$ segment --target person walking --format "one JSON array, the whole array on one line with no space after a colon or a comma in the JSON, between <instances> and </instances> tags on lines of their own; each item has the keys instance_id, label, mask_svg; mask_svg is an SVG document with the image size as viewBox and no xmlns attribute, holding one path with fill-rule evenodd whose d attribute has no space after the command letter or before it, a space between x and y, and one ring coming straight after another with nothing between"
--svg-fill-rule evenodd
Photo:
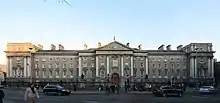
<instances>
[{"instance_id":1,"label":"person walking","mask_svg":"<svg viewBox=\"0 0 220 103\"><path fill-rule=\"evenodd\" d=\"M29 103L36 103L36 98L39 99L39 96L37 90L34 86L34 84L30 84L28 88L27 88L25 92L24 98L25 102L28 98Z\"/></svg>"},{"instance_id":2,"label":"person walking","mask_svg":"<svg viewBox=\"0 0 220 103\"><path fill-rule=\"evenodd\" d=\"M3 99L5 96L5 94L3 90L0 90L0 103L3 103Z\"/></svg>"}]
</instances>

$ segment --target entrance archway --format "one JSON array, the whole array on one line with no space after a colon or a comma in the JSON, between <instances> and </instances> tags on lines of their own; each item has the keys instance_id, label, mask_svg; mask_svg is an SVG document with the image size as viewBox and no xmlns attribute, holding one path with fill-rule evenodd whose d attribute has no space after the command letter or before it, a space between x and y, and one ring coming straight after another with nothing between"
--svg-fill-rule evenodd
<instances>
[{"instance_id":1,"label":"entrance archway","mask_svg":"<svg viewBox=\"0 0 220 103\"><path fill-rule=\"evenodd\" d=\"M117 73L113 73L111 77L111 82L114 84L119 84L120 80L119 74Z\"/></svg>"}]
</instances>

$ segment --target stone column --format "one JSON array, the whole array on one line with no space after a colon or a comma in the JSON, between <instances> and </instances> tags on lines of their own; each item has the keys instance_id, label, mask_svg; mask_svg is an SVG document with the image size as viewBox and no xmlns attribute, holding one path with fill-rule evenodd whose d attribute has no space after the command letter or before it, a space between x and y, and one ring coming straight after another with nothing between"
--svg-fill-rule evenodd
<instances>
[{"instance_id":1,"label":"stone column","mask_svg":"<svg viewBox=\"0 0 220 103\"><path fill-rule=\"evenodd\" d=\"M24 71L23 75L24 73L23 77L27 77L27 57L25 57L24 60L24 70L23 73Z\"/></svg>"},{"instance_id":2,"label":"stone column","mask_svg":"<svg viewBox=\"0 0 220 103\"><path fill-rule=\"evenodd\" d=\"M195 62L194 66L195 64L194 73L196 75L194 75L196 79L198 74L197 73L197 57L195 57L194 62L195 60L194 64Z\"/></svg>"},{"instance_id":3,"label":"stone column","mask_svg":"<svg viewBox=\"0 0 220 103\"><path fill-rule=\"evenodd\" d=\"M27 63L26 61L27 68L26 66L27 72L27 76L30 77L32 76L31 70L32 72L31 67L31 57L27 57Z\"/></svg>"},{"instance_id":4,"label":"stone column","mask_svg":"<svg viewBox=\"0 0 220 103\"><path fill-rule=\"evenodd\" d=\"M107 74L109 74L109 56L107 56Z\"/></svg>"},{"instance_id":5,"label":"stone column","mask_svg":"<svg viewBox=\"0 0 220 103\"><path fill-rule=\"evenodd\" d=\"M211 57L211 77L214 78L214 61Z\"/></svg>"},{"instance_id":6,"label":"stone column","mask_svg":"<svg viewBox=\"0 0 220 103\"><path fill-rule=\"evenodd\" d=\"M208 58L208 77L211 77L212 76L211 65L211 58Z\"/></svg>"},{"instance_id":7,"label":"stone column","mask_svg":"<svg viewBox=\"0 0 220 103\"><path fill-rule=\"evenodd\" d=\"M121 75L123 78L124 74L124 66L123 63L124 65L124 60L122 59L124 59L122 55L121 60Z\"/></svg>"},{"instance_id":8,"label":"stone column","mask_svg":"<svg viewBox=\"0 0 220 103\"><path fill-rule=\"evenodd\" d=\"M145 68L146 70L145 71L147 75L149 74L148 65L148 57L146 55L145 60Z\"/></svg>"},{"instance_id":9,"label":"stone column","mask_svg":"<svg viewBox=\"0 0 220 103\"><path fill-rule=\"evenodd\" d=\"M79 62L78 69L79 67L78 76L80 77L82 73L82 58L83 57L79 56L78 61Z\"/></svg>"},{"instance_id":10,"label":"stone column","mask_svg":"<svg viewBox=\"0 0 220 103\"><path fill-rule=\"evenodd\" d=\"M190 77L194 77L194 60L191 56L190 61Z\"/></svg>"},{"instance_id":11,"label":"stone column","mask_svg":"<svg viewBox=\"0 0 220 103\"><path fill-rule=\"evenodd\" d=\"M132 77L134 73L133 72L133 56L131 56L131 75Z\"/></svg>"},{"instance_id":12,"label":"stone column","mask_svg":"<svg viewBox=\"0 0 220 103\"><path fill-rule=\"evenodd\" d=\"M9 57L9 68L10 74L9 72L10 76L10 77L14 76L13 74L13 70L12 66L13 68L12 61L12 57Z\"/></svg>"},{"instance_id":13,"label":"stone column","mask_svg":"<svg viewBox=\"0 0 220 103\"><path fill-rule=\"evenodd\" d=\"M6 76L9 77L10 77L10 65L9 67L10 61L9 63L10 60L8 59L10 59L7 55L6 58L6 63L7 61L6 66Z\"/></svg>"},{"instance_id":14,"label":"stone column","mask_svg":"<svg viewBox=\"0 0 220 103\"><path fill-rule=\"evenodd\" d=\"M99 63L98 56L96 56L96 77L100 76L99 75Z\"/></svg>"}]
</instances>

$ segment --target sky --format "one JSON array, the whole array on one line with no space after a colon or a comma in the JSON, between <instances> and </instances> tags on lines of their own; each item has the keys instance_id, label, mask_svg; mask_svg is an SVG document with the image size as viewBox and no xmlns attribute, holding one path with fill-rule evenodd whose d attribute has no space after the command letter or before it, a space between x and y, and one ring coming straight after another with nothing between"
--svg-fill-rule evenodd
<instances>
[{"instance_id":1,"label":"sky","mask_svg":"<svg viewBox=\"0 0 220 103\"><path fill-rule=\"evenodd\" d=\"M214 50L216 51L215 58L220 59L219 47L220 41L219 37L220 31L220 0L66 0L73 6L69 6L64 3L59 3L58 0L34 0L0 0L0 63L5 63L5 52L7 42L30 42L34 44L42 44L45 49L49 49L51 43L56 45L61 44L67 49L83 49L83 45L86 44L92 48L97 47L99 41L103 45L113 41L113 36L118 41L125 44L129 42L131 46L136 47L141 44L143 49L156 49L162 44L167 45L171 44L174 50L179 44L186 45L194 42L203 43L201 42L213 43Z\"/></svg>"}]
</instances>

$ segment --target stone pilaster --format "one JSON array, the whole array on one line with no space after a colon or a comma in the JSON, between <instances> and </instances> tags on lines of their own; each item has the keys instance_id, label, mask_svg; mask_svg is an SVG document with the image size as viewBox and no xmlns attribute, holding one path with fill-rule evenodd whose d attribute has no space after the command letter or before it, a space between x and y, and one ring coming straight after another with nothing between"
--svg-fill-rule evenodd
<instances>
[{"instance_id":1,"label":"stone pilaster","mask_svg":"<svg viewBox=\"0 0 220 103\"><path fill-rule=\"evenodd\" d=\"M123 78L124 74L124 64L123 66L124 62L124 59L122 55L121 60L121 75Z\"/></svg>"}]
</instances>

